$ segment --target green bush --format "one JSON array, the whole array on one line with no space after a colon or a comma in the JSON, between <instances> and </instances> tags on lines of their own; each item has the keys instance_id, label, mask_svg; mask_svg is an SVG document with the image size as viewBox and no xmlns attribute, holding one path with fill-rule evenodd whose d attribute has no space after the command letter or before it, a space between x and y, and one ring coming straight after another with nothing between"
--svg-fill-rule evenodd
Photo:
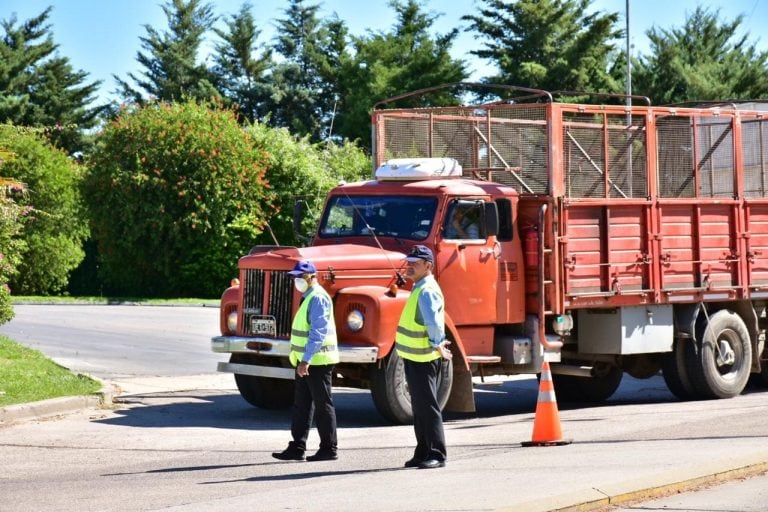
<instances>
[{"instance_id":1,"label":"green bush","mask_svg":"<svg viewBox=\"0 0 768 512\"><path fill-rule=\"evenodd\" d=\"M302 227L302 233L309 233L317 220L323 205L327 192L342 180L355 181L371 175L371 161L360 148L349 142L339 145L328 143L310 144L308 137L297 138L284 128L271 128L258 123L246 128L254 139L255 143L267 156L267 178L272 188L278 193L273 214L269 219L269 223L280 245L298 245L301 241L296 239L293 229L293 204L298 199L305 201L306 205ZM256 241L262 244L273 244L270 233L265 232Z\"/></svg>"},{"instance_id":2,"label":"green bush","mask_svg":"<svg viewBox=\"0 0 768 512\"><path fill-rule=\"evenodd\" d=\"M100 263L99 272L107 293L151 297L184 296L217 297L235 273L239 256L247 252L263 228L265 218L272 213L273 194L265 178L265 154L255 149L253 136L240 128L233 113L215 106L186 102L170 104L159 103L125 109L96 136L96 148L88 163L88 172L84 181L84 192L90 211L93 238L97 243Z\"/></svg>"},{"instance_id":3,"label":"green bush","mask_svg":"<svg viewBox=\"0 0 768 512\"><path fill-rule=\"evenodd\" d=\"M24 243L16 247L20 252L16 272L10 279L10 286L15 294L32 295L56 294L66 287L71 272L83 260L82 242L89 235L78 188L81 177L81 168L61 151L53 147L37 132L8 125L0 125L0 147L15 155L2 165L2 175L23 182L26 186L26 193L15 199L22 208L25 218L20 236Z\"/></svg>"},{"instance_id":4,"label":"green bush","mask_svg":"<svg viewBox=\"0 0 768 512\"><path fill-rule=\"evenodd\" d=\"M8 283L16 271L15 266L18 262L19 256L19 242L16 237L21 227L19 218L22 212L21 208L10 198L11 186L10 182L0 178L0 325L12 319L14 315L10 297L11 293Z\"/></svg>"}]
</instances>

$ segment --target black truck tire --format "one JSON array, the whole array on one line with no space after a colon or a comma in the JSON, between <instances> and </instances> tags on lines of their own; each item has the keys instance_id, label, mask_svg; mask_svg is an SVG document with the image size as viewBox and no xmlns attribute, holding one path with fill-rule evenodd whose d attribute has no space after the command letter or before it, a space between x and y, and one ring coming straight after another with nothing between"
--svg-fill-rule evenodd
<instances>
[{"instance_id":1,"label":"black truck tire","mask_svg":"<svg viewBox=\"0 0 768 512\"><path fill-rule=\"evenodd\" d=\"M668 388L675 396L681 400L690 400L696 398L696 393L689 379L686 367L686 351L694 341L689 339L676 339L673 343L673 348L672 352L666 353L662 356L662 374L665 382Z\"/></svg>"},{"instance_id":2,"label":"black truck tire","mask_svg":"<svg viewBox=\"0 0 768 512\"><path fill-rule=\"evenodd\" d=\"M239 374L234 374L235 382L242 397L250 404L256 407L273 410L286 409L293 405L294 393L294 381L292 380L263 377ZM229 362L244 364L251 362L239 354L232 354ZM276 364L280 361L273 358ZM261 360L260 365L265 363Z\"/></svg>"},{"instance_id":3,"label":"black truck tire","mask_svg":"<svg viewBox=\"0 0 768 512\"><path fill-rule=\"evenodd\" d=\"M395 424L412 424L413 418L410 395L405 377L404 364L402 359L393 348L389 355L373 368L371 374L371 393L374 404L378 412L385 418ZM437 397L441 409L445 407L450 394L453 378L453 368L450 361L441 360L442 367L438 381Z\"/></svg>"},{"instance_id":4,"label":"black truck tire","mask_svg":"<svg viewBox=\"0 0 768 512\"><path fill-rule=\"evenodd\" d=\"M698 342L687 350L687 368L690 380L699 397L704 398L729 398L739 395L744 389L750 376L752 355L752 349L749 333L742 319L734 312L727 310L719 310L700 326L697 333ZM724 360L723 355L729 356Z\"/></svg>"}]
</instances>

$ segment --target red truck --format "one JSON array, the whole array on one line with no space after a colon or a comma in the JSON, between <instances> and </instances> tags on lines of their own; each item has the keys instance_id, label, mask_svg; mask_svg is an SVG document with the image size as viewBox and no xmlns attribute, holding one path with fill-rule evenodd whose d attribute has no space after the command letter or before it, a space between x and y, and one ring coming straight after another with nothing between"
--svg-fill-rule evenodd
<instances>
[{"instance_id":1,"label":"red truck","mask_svg":"<svg viewBox=\"0 0 768 512\"><path fill-rule=\"evenodd\" d=\"M239 278L221 296L220 336L212 338L212 351L232 354L229 363L219 363L219 371L234 373L238 389L247 402L266 409L290 406L294 371L288 362L290 325L300 299L287 273L300 258L315 262L320 282L333 298L341 356L334 382L341 386L369 388L379 413L395 423L409 422L412 414L401 361L393 349L396 325L412 284L404 280L404 256L415 243L430 246L436 257L435 274L446 299L446 330L455 356L442 373L439 396L447 411L474 412L473 377L540 373L542 361L549 361L559 401L605 401L615 392L625 372L636 378L649 378L661 372L670 391L681 399L729 398L741 393L751 375L762 384L768 381L765 340L768 287L768 115L759 104L711 104L692 107L560 103L547 91L506 87L510 100L468 106L392 109L377 105L372 114L375 179L337 186L329 193L319 225L309 247L257 246L239 261ZM456 218L470 219L474 226L458 234Z\"/></svg>"}]
</instances>

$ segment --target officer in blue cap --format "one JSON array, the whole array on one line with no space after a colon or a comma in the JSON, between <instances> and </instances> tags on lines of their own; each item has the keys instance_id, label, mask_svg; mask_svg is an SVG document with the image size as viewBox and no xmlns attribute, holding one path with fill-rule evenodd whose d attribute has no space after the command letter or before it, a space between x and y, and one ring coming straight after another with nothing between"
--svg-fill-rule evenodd
<instances>
[{"instance_id":1,"label":"officer in blue cap","mask_svg":"<svg viewBox=\"0 0 768 512\"><path fill-rule=\"evenodd\" d=\"M447 347L450 343L445 337L444 310L444 299L440 288L432 274L434 259L431 249L423 245L415 245L407 256L406 276L414 281L414 286L402 312L396 335L396 351L404 361L405 376L410 394L414 420L414 428L417 444L412 458L405 462L405 468L431 469L445 467L447 452L440 406L437 397L437 385L443 359L450 360L453 356Z\"/></svg>"},{"instance_id":2,"label":"officer in blue cap","mask_svg":"<svg viewBox=\"0 0 768 512\"><path fill-rule=\"evenodd\" d=\"M314 417L320 438L320 447L316 454L305 457L307 461L337 460L337 429L335 407L332 398L332 377L334 365L339 362L339 357L332 301L329 295L316 279L317 269L311 261L304 260L298 262L288 274L294 276L294 286L302 295L302 302L294 318L291 331L289 360L296 369L295 390L291 429L292 440L284 451L273 453L272 457L282 460L303 460L311 424Z\"/></svg>"}]
</instances>

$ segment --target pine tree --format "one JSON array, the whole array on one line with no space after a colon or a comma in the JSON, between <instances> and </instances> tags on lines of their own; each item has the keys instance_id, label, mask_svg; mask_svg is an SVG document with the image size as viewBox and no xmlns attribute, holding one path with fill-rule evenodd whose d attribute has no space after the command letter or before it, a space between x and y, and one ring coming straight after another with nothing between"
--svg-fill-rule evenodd
<instances>
[{"instance_id":1,"label":"pine tree","mask_svg":"<svg viewBox=\"0 0 768 512\"><path fill-rule=\"evenodd\" d=\"M214 78L205 65L196 61L206 32L210 30L215 20L211 6L199 0L171 0L162 6L168 21L169 27L168 31L161 33L149 25L144 25L147 35L140 38L142 48L146 51L138 51L136 60L144 69L139 76L128 72L128 77L136 84L137 88L114 75L119 87L117 93L129 100L141 103L150 98L165 101L181 100L182 98L207 99L220 96L214 85Z\"/></svg>"},{"instance_id":2,"label":"pine tree","mask_svg":"<svg viewBox=\"0 0 768 512\"><path fill-rule=\"evenodd\" d=\"M257 42L261 32L257 28L252 12L252 4L244 3L237 14L231 16L226 22L227 30L213 29L222 41L215 45L214 64L213 72L219 88L227 99L237 107L242 117L252 122L267 115L265 104L267 91L265 74L272 68L272 50Z\"/></svg>"},{"instance_id":3,"label":"pine tree","mask_svg":"<svg viewBox=\"0 0 768 512\"><path fill-rule=\"evenodd\" d=\"M732 21L720 21L719 10L712 12L699 6L687 19L682 27L668 30L653 28L647 34L651 42L649 56L641 56L636 60L633 75L633 87L641 94L648 96L657 104L665 104L688 101L762 98L768 95L768 52L757 52L754 45L749 43L747 35L740 37L735 36L743 20L741 15Z\"/></svg>"},{"instance_id":4,"label":"pine tree","mask_svg":"<svg viewBox=\"0 0 768 512\"><path fill-rule=\"evenodd\" d=\"M0 43L0 123L11 123L15 125L44 128L52 143L70 153L83 150L84 142L83 131L95 126L97 118L103 107L93 105L100 81L86 83L88 76L87 72L74 70L68 58L58 55L58 45L54 43L51 26L46 23L53 8L49 7L37 16L18 24L15 16L2 22L4 33Z\"/></svg>"},{"instance_id":5,"label":"pine tree","mask_svg":"<svg viewBox=\"0 0 768 512\"><path fill-rule=\"evenodd\" d=\"M471 22L467 30L475 32L484 47L471 53L489 61L498 68L498 75L486 78L487 82L550 90L562 90L604 92L621 92L621 84L608 72L617 52L614 42L621 36L621 30L617 30L618 13L588 13L592 0L519 0L510 2L502 0L479 0L484 6L478 15L466 15L462 19Z\"/></svg>"},{"instance_id":6,"label":"pine tree","mask_svg":"<svg viewBox=\"0 0 768 512\"><path fill-rule=\"evenodd\" d=\"M397 21L390 31L374 33L365 36L353 38L355 56L343 63L343 71L340 75L343 102L337 119L338 131L346 138L358 141L368 148L370 143L370 112L375 102L407 92L453 82L462 82L469 76L464 62L451 57L450 48L459 30L455 29L446 34L433 36L430 31L439 14L424 11L421 5L415 0L400 1L394 0L389 3L397 15ZM446 90L442 92L396 103L400 107L458 104L458 91Z\"/></svg>"},{"instance_id":7,"label":"pine tree","mask_svg":"<svg viewBox=\"0 0 768 512\"><path fill-rule=\"evenodd\" d=\"M327 138L338 92L337 86L339 65L346 57L347 26L337 18L325 22L318 18L319 5L306 5L304 0L290 0L284 18L277 20L278 37L273 49L284 59L272 69L269 86L269 97L270 125L285 127L298 136L309 135L313 141Z\"/></svg>"}]
</instances>

